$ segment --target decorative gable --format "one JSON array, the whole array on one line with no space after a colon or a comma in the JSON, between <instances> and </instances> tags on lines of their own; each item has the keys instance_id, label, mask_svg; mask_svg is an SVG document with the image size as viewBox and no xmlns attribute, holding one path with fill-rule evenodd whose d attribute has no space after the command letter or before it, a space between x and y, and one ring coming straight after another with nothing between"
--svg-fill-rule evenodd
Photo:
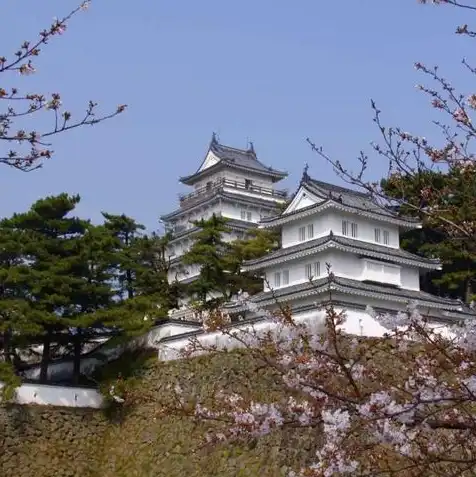
<instances>
[{"instance_id":1,"label":"decorative gable","mask_svg":"<svg viewBox=\"0 0 476 477\"><path fill-rule=\"evenodd\" d=\"M320 203L325 200L311 193L303 187L301 187L295 195L293 199L284 212L283 215L291 213L310 206Z\"/></svg>"},{"instance_id":2,"label":"decorative gable","mask_svg":"<svg viewBox=\"0 0 476 477\"><path fill-rule=\"evenodd\" d=\"M209 168L210 167L216 164L220 161L220 158L215 155L212 151L210 149L205 159L197 172L197 173Z\"/></svg>"}]
</instances>

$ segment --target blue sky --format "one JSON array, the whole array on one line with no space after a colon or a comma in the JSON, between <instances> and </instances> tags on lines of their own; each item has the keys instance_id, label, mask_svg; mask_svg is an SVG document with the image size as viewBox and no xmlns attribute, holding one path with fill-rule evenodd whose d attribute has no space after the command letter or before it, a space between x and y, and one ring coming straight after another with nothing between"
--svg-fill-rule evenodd
<instances>
[{"instance_id":1,"label":"blue sky","mask_svg":"<svg viewBox=\"0 0 476 477\"><path fill-rule=\"evenodd\" d=\"M61 92L65 104L78 115L90 99L99 100L105 111L125 102L130 106L125 114L106 123L77 130L55 138L55 157L41 170L26 174L3 167L0 171L0 217L24 210L39 197L62 192L79 193L83 200L77 212L98 221L101 210L132 215L152 230L158 227L158 216L177 207L177 194L186 190L176 179L195 171L204 156L213 130L219 134L221 142L238 147L252 140L262 161L291 173L283 186L293 191L307 161L311 175L327 181L337 181L331 167L318 158L304 141L308 135L351 169L361 148L370 152L369 142L378 139L370 108L370 98L377 100L388 125L397 124L410 131L430 137L436 132L429 120L435 117L425 97L414 88L423 79L413 68L414 61L437 64L463 89L471 84L459 63L464 55L471 59L471 42L453 34L456 24L470 23L467 12L447 7L424 7L415 0L358 0L326 1L242 0L238 2L177 0L171 1L93 1L89 11L76 16L63 36L50 43L37 63L38 73L19 85L31 91ZM53 16L61 17L77 4L76 0L24 1L5 0L2 9L0 40L5 55L50 23ZM374 179L385 173L385 163L375 158L370 172Z\"/></svg>"}]
</instances>

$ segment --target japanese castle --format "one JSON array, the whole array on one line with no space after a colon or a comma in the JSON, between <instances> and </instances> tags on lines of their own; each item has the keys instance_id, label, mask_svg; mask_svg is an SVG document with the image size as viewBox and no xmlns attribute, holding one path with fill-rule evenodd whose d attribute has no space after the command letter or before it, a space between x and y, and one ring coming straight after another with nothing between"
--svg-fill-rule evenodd
<instances>
[{"instance_id":1,"label":"japanese castle","mask_svg":"<svg viewBox=\"0 0 476 477\"><path fill-rule=\"evenodd\" d=\"M421 279L426 273L440 268L439 261L414 255L400 248L400 233L420 227L416 220L399 216L393 211L376 204L368 194L320 181L309 176L306 167L296 192L288 198L286 192L274 186L288 174L264 165L258 158L252 145L245 149L239 149L220 144L214 134L204 159L196 172L180 179L183 184L193 187L193 191L180 197L180 207L161 218L172 237L168 251L170 267L168 281L190 282L196 278L200 270L182 266L180 257L189 249L198 230L191 222L217 214L228 218L230 231L224 239L231 241L243 237L250 228L262 227L277 230L281 234L280 249L258 259L245 262L242 269L263 278L263 290L249 298L253 305L237 300L223 306L232 319L233 330L252 325L257 330L276 326L266 315L283 304L291 307L293 319L320 326L326 318L322 306L331 302L337 312L344 311L347 317L342 329L352 334L363 336L381 336L387 331L369 314L368 305L378 312L394 314L407 308L411 302L437 326L443 327L474 315L473 311L461 301L434 296L419 289ZM202 323L184 301L177 310L172 310L168 320L156 324L148 334L137 338L139 345L157 349L159 360L176 359L192 337L217 346L230 346L226 335L204 331ZM123 351L119 348L98 347L81 361L81 370L92 370L106 359L116 359ZM62 360L51 365L48 372L57 377L70 373L74 363ZM39 365L28 370L25 376L33 380L39 376Z\"/></svg>"},{"instance_id":2,"label":"japanese castle","mask_svg":"<svg viewBox=\"0 0 476 477\"><path fill-rule=\"evenodd\" d=\"M192 224L196 221L209 218L214 214L228 219L227 227L231 230L223 237L227 241L232 241L243 237L249 228L256 228L261 220L276 215L279 206L284 206L288 192L274 188L275 184L286 177L287 173L273 169L259 161L252 143L245 149L238 149L220 144L215 134L213 134L208 150L199 168L194 174L180 178L181 183L194 188L192 192L180 196L180 206L174 211L161 217L167 231L173 235L168 247L169 268L169 282L191 283L200 272L199 267L185 266L181 263L181 256L189 250L193 242L193 236L199 229ZM192 319L191 312L184 301L180 310L172 314L171 318Z\"/></svg>"},{"instance_id":3,"label":"japanese castle","mask_svg":"<svg viewBox=\"0 0 476 477\"><path fill-rule=\"evenodd\" d=\"M367 313L367 306L371 306L376 312L396 312L405 310L410 302L416 304L423 314L443 324L462 317L470 310L460 301L437 297L420 290L420 279L424 274L441 268L439 261L414 255L400 248L400 232L422 227L415 219L402 217L374 202L369 194L323 182L310 177L306 168L296 192L288 200L285 191L275 189L274 185L286 177L286 173L264 165L258 158L252 144L246 149L238 149L220 144L214 134L200 168L193 174L179 179L184 184L194 187L194 191L180 197L180 208L160 218L173 235L169 250L170 268L168 281L191 282L201 270L182 266L179 259L190 247L197 229L190 222L216 214L228 218L230 231L224 239L231 241L242 237L250 227L273 228L281 233L281 248L261 258L244 263L243 270L263 277L263 291L250 298L261 309L274 309L285 303L291 306L295 317L303 318L315 316L320 305L332 301L337 310L344 309L347 317L345 328L350 333L361 335L381 335L386 331ZM232 315L251 320L259 319L259 312L251 313L238 303L231 303L226 307ZM190 321L193 317L185 302L169 316L173 319Z\"/></svg>"}]
</instances>

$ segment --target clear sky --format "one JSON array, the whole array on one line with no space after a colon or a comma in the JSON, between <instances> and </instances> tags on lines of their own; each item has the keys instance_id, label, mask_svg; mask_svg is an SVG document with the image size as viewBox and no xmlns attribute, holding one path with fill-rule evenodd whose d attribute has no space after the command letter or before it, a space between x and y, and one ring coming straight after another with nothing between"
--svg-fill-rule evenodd
<instances>
[{"instance_id":1,"label":"clear sky","mask_svg":"<svg viewBox=\"0 0 476 477\"><path fill-rule=\"evenodd\" d=\"M99 221L101 210L132 215L151 229L158 227L158 216L177 207L177 194L186 190L176 179L195 171L203 158L213 131L218 132L221 142L241 148L251 139L262 162L289 171L290 177L283 185L293 191L307 161L311 175L323 180L337 181L331 167L314 155L305 141L307 135L351 168L361 148L370 151L369 142L378 139L369 104L371 97L379 104L389 125L397 124L410 131L431 137L434 130L428 120L434 116L425 97L414 88L422 79L413 67L415 60L438 65L463 88L471 83L459 64L463 56L474 57L474 43L453 34L456 24L471 23L467 12L447 7L422 6L415 0L354 0L326 1L242 0L238 1L200 0L94 0L89 10L74 18L67 33L51 42L37 63L38 73L20 84L32 91L61 92L66 106L79 114L89 99L99 100L106 110L124 102L130 106L125 114L106 123L66 133L54 141L55 157L40 170L27 174L5 168L0 169L0 217L24 210L39 197L62 192L79 193L83 199L78 213ZM74 0L25 1L3 0L0 35L1 54L8 54L51 22L53 16L61 17L78 3ZM375 179L385 172L385 163L376 160L370 172Z\"/></svg>"}]
</instances>

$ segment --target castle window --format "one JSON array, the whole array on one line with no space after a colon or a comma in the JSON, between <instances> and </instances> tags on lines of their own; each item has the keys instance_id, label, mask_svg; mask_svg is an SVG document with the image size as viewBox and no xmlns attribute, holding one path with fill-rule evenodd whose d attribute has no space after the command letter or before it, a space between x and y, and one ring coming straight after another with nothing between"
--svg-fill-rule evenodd
<instances>
[{"instance_id":1,"label":"castle window","mask_svg":"<svg viewBox=\"0 0 476 477\"><path fill-rule=\"evenodd\" d=\"M308 280L312 279L313 275L313 269L312 264L306 264L305 267L305 276Z\"/></svg>"},{"instance_id":2,"label":"castle window","mask_svg":"<svg viewBox=\"0 0 476 477\"><path fill-rule=\"evenodd\" d=\"M309 224L307 227L307 231L308 239L310 239L314 237L314 231L313 224Z\"/></svg>"},{"instance_id":3,"label":"castle window","mask_svg":"<svg viewBox=\"0 0 476 477\"><path fill-rule=\"evenodd\" d=\"M283 281L282 279L283 285L288 285L289 283L289 270L284 270L283 273Z\"/></svg>"},{"instance_id":4,"label":"castle window","mask_svg":"<svg viewBox=\"0 0 476 477\"><path fill-rule=\"evenodd\" d=\"M242 209L241 212L241 218L242 220L246 220L246 210Z\"/></svg>"},{"instance_id":5,"label":"castle window","mask_svg":"<svg viewBox=\"0 0 476 477\"><path fill-rule=\"evenodd\" d=\"M248 211L246 215L247 221L252 221L252 212Z\"/></svg>"},{"instance_id":6,"label":"castle window","mask_svg":"<svg viewBox=\"0 0 476 477\"><path fill-rule=\"evenodd\" d=\"M281 286L281 274L280 272L276 272L274 275L274 286L277 288Z\"/></svg>"},{"instance_id":7,"label":"castle window","mask_svg":"<svg viewBox=\"0 0 476 477\"><path fill-rule=\"evenodd\" d=\"M379 228L375 228L374 231L375 241L376 243L380 243L381 241L381 230Z\"/></svg>"},{"instance_id":8,"label":"castle window","mask_svg":"<svg viewBox=\"0 0 476 477\"><path fill-rule=\"evenodd\" d=\"M385 245L389 245L390 241L390 235L389 231L385 230L383 232L383 242Z\"/></svg>"},{"instance_id":9,"label":"castle window","mask_svg":"<svg viewBox=\"0 0 476 477\"><path fill-rule=\"evenodd\" d=\"M346 220L342 221L342 235L347 236L351 236L355 239L358 235L358 224L353 222L350 222Z\"/></svg>"},{"instance_id":10,"label":"castle window","mask_svg":"<svg viewBox=\"0 0 476 477\"><path fill-rule=\"evenodd\" d=\"M315 262L314 265L314 277L319 277L321 275L320 266L320 262Z\"/></svg>"},{"instance_id":11,"label":"castle window","mask_svg":"<svg viewBox=\"0 0 476 477\"><path fill-rule=\"evenodd\" d=\"M304 227L300 227L299 230L299 241L305 241L306 237L306 228Z\"/></svg>"}]
</instances>

